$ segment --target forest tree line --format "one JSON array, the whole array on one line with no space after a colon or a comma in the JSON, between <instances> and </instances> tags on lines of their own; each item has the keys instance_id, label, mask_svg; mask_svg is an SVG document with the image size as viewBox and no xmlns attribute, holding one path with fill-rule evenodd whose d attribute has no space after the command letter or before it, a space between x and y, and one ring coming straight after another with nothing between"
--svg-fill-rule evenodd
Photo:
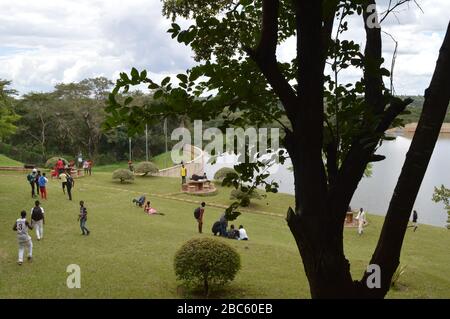
<instances>
[{"instance_id":1,"label":"forest tree line","mask_svg":"<svg viewBox=\"0 0 450 319\"><path fill-rule=\"evenodd\" d=\"M96 164L107 164L127 160L129 156L129 140L126 127L119 127L112 130L104 130L102 126L106 117L104 110L107 104L108 97L113 85L112 81L104 77L85 79L79 82L56 84L52 92L32 92L19 96L11 81L0 79L0 153L25 163L42 164L50 157L57 156L63 156L67 158L74 158L81 152L84 158L92 159ZM166 142L164 127L164 122L159 122L148 127L148 144L150 157L165 152ZM178 141L171 141L170 136L173 129L181 125L191 130L193 124L186 118L175 116L167 119L167 145L169 150ZM412 96L414 101L408 108L408 114L401 115L406 123L418 122L423 102L423 96ZM132 152L134 160L144 160L146 155L145 142L145 136L141 134L132 138ZM138 91L128 93L135 99L143 99L150 104L153 96ZM223 121L219 118L209 123L205 123L204 128L211 126L220 127ZM450 110L446 117L446 122L450 122ZM276 122L268 125L277 126ZM282 123L287 119L281 119Z\"/></svg>"},{"instance_id":2,"label":"forest tree line","mask_svg":"<svg viewBox=\"0 0 450 319\"><path fill-rule=\"evenodd\" d=\"M82 157L91 159L97 164L106 164L129 159L129 140L126 128L120 127L110 130L105 130L101 127L105 119L105 112L106 102L113 83L105 77L98 77L67 84L63 83L57 84L51 92L32 92L19 96L10 80L0 80L0 153L26 163L41 164L53 156L62 156L68 159L74 159L81 151ZM148 137L149 155L154 156L165 151L165 144L164 123L157 123L148 128ZM145 135L132 137L132 148L133 160L145 159L146 152L145 145ZM173 144L170 140L170 132L181 124L178 118L168 118L167 122L168 134L168 148ZM151 96L145 95L138 91L128 93L135 98L151 100Z\"/></svg>"}]
</instances>

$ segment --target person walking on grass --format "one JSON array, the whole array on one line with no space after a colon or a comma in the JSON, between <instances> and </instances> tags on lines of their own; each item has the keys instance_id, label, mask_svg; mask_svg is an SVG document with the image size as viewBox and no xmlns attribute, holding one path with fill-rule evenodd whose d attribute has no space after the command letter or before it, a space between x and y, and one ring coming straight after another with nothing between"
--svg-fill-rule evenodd
<instances>
[{"instance_id":1,"label":"person walking on grass","mask_svg":"<svg viewBox=\"0 0 450 319\"><path fill-rule=\"evenodd\" d=\"M364 230L363 228L366 222L366 214L362 207L360 210L356 218L358 221L358 233L360 236L362 235Z\"/></svg>"},{"instance_id":2,"label":"person walking on grass","mask_svg":"<svg viewBox=\"0 0 450 319\"><path fill-rule=\"evenodd\" d=\"M198 223L198 232L201 233L202 233L203 219L205 207L206 206L205 202L202 202L200 206L194 210L194 216Z\"/></svg>"},{"instance_id":3,"label":"person walking on grass","mask_svg":"<svg viewBox=\"0 0 450 319\"><path fill-rule=\"evenodd\" d=\"M86 159L83 163L84 175L87 176L89 172L89 164L87 160Z\"/></svg>"},{"instance_id":4,"label":"person walking on grass","mask_svg":"<svg viewBox=\"0 0 450 319\"><path fill-rule=\"evenodd\" d=\"M41 195L40 194L39 179L41 176L41 171L39 170L37 170L37 175L36 173L35 181L37 196Z\"/></svg>"},{"instance_id":5,"label":"person walking on grass","mask_svg":"<svg viewBox=\"0 0 450 319\"><path fill-rule=\"evenodd\" d=\"M413 223L412 227L414 227L413 231L415 232L417 230L418 226L417 219L418 221L418 214L416 210L413 210L412 219L412 223Z\"/></svg>"},{"instance_id":6,"label":"person walking on grass","mask_svg":"<svg viewBox=\"0 0 450 319\"><path fill-rule=\"evenodd\" d=\"M80 227L82 232L82 235L89 235L90 233L90 231L86 228L87 216L87 210L85 206L84 205L84 201L80 201L80 211L78 219L80 223Z\"/></svg>"},{"instance_id":7,"label":"person walking on grass","mask_svg":"<svg viewBox=\"0 0 450 319\"><path fill-rule=\"evenodd\" d=\"M46 186L48 182L48 180L45 173L42 173L42 176L39 177L39 186L41 195L41 199L43 199L47 200L47 193Z\"/></svg>"},{"instance_id":8,"label":"person walking on grass","mask_svg":"<svg viewBox=\"0 0 450 319\"><path fill-rule=\"evenodd\" d=\"M65 189L67 185L67 175L65 171L64 171L59 175L60 181L61 179L63 193L65 194Z\"/></svg>"},{"instance_id":9,"label":"person walking on grass","mask_svg":"<svg viewBox=\"0 0 450 319\"><path fill-rule=\"evenodd\" d=\"M31 173L30 172L27 176L27 179L31 187L31 194L32 198L36 198L35 187L38 187L36 183L37 170L34 168Z\"/></svg>"},{"instance_id":10,"label":"person walking on grass","mask_svg":"<svg viewBox=\"0 0 450 319\"><path fill-rule=\"evenodd\" d=\"M36 200L35 202L35 206L31 209L31 222L33 227L35 227L37 240L39 241L44 238L43 237L44 227L43 227L45 223L45 219L44 212L45 214L44 208L40 206L40 202Z\"/></svg>"},{"instance_id":11,"label":"person walking on grass","mask_svg":"<svg viewBox=\"0 0 450 319\"><path fill-rule=\"evenodd\" d=\"M18 265L23 265L23 257L25 248L29 249L28 250L28 261L31 262L32 260L32 249L33 247L32 240L28 233L28 229L32 230L33 228L26 219L26 212L23 210L21 213L21 218L17 219L13 227L13 231L17 231L17 237L19 246L18 255Z\"/></svg>"},{"instance_id":12,"label":"person walking on grass","mask_svg":"<svg viewBox=\"0 0 450 319\"><path fill-rule=\"evenodd\" d=\"M72 201L72 193L71 193L75 183L73 178L70 173L70 171L68 171L66 179L66 183L67 193L70 201L71 199Z\"/></svg>"}]
</instances>

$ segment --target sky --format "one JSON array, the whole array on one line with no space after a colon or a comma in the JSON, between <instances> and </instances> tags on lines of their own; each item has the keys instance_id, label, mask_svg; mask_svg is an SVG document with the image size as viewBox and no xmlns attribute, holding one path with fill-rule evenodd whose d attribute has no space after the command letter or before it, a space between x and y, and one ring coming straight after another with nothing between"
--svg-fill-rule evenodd
<instances>
[{"instance_id":1,"label":"sky","mask_svg":"<svg viewBox=\"0 0 450 319\"><path fill-rule=\"evenodd\" d=\"M52 90L55 84L80 81L90 77L104 76L114 81L118 78L119 72L128 71L133 67L140 69L147 69L151 78L158 81L168 75L172 75L182 72L195 64L190 49L171 38L167 31L170 27L170 21L162 17L160 0L8 0L0 0L0 79L13 80L13 88L23 94L30 92L47 92ZM393 35L398 43L398 50L394 74L395 93L408 95L417 94L422 95L429 83L450 17L450 0L417 0L423 11L413 4L406 6L384 21L382 25L383 30ZM350 31L344 36L364 45L364 34L360 19L352 18L350 22ZM278 47L277 54L280 60L289 60L296 54L295 41L291 40ZM389 70L395 43L385 34L383 40L383 53L386 60L386 66ZM347 82L357 80L361 75L353 70L342 74L341 80ZM388 0L381 0L379 10L380 14Z\"/></svg>"}]
</instances>

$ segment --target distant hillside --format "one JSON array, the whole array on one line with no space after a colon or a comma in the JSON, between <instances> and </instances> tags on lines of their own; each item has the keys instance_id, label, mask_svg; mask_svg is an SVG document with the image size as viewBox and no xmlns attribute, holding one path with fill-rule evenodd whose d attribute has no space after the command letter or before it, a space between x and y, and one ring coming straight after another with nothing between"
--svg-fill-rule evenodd
<instances>
[{"instance_id":1,"label":"distant hillside","mask_svg":"<svg viewBox=\"0 0 450 319\"><path fill-rule=\"evenodd\" d=\"M424 96L400 96L401 98L405 98L409 97L413 99L415 101L406 109L411 112L411 114L405 115L402 116L406 123L409 123L418 122L422 108L424 100ZM449 108L446 115L445 122L450 123L450 108Z\"/></svg>"},{"instance_id":2,"label":"distant hillside","mask_svg":"<svg viewBox=\"0 0 450 319\"><path fill-rule=\"evenodd\" d=\"M23 165L22 163L14 160L2 154L0 154L0 166L15 166L22 167Z\"/></svg>"}]
</instances>

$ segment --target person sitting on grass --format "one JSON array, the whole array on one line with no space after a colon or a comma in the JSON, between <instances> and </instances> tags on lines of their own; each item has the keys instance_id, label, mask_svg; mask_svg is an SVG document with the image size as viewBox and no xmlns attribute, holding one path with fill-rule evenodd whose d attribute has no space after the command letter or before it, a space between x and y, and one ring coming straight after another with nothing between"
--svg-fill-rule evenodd
<instances>
[{"instance_id":1,"label":"person sitting on grass","mask_svg":"<svg viewBox=\"0 0 450 319\"><path fill-rule=\"evenodd\" d=\"M140 196L137 200L136 198L131 201L137 205L135 206L143 207L144 204L146 199L145 195Z\"/></svg>"},{"instance_id":2,"label":"person sitting on grass","mask_svg":"<svg viewBox=\"0 0 450 319\"><path fill-rule=\"evenodd\" d=\"M216 221L213 225L212 228L212 232L214 236L217 236L219 233L220 235L221 225L220 221Z\"/></svg>"},{"instance_id":3,"label":"person sitting on grass","mask_svg":"<svg viewBox=\"0 0 450 319\"><path fill-rule=\"evenodd\" d=\"M161 215L165 215L162 213L158 213L156 209L152 207L151 206L150 200L149 202L148 200L144 207L144 212L148 214L149 215L154 215L156 214Z\"/></svg>"},{"instance_id":4,"label":"person sitting on grass","mask_svg":"<svg viewBox=\"0 0 450 319\"><path fill-rule=\"evenodd\" d=\"M248 237L246 231L243 226L244 225L240 225L239 228L239 238L237 239L242 240L248 240Z\"/></svg>"},{"instance_id":5,"label":"person sitting on grass","mask_svg":"<svg viewBox=\"0 0 450 319\"><path fill-rule=\"evenodd\" d=\"M239 238L239 234L240 234L239 230L236 230L234 225L232 224L230 227L230 229L227 234L228 238L231 239L237 239Z\"/></svg>"}]
</instances>

